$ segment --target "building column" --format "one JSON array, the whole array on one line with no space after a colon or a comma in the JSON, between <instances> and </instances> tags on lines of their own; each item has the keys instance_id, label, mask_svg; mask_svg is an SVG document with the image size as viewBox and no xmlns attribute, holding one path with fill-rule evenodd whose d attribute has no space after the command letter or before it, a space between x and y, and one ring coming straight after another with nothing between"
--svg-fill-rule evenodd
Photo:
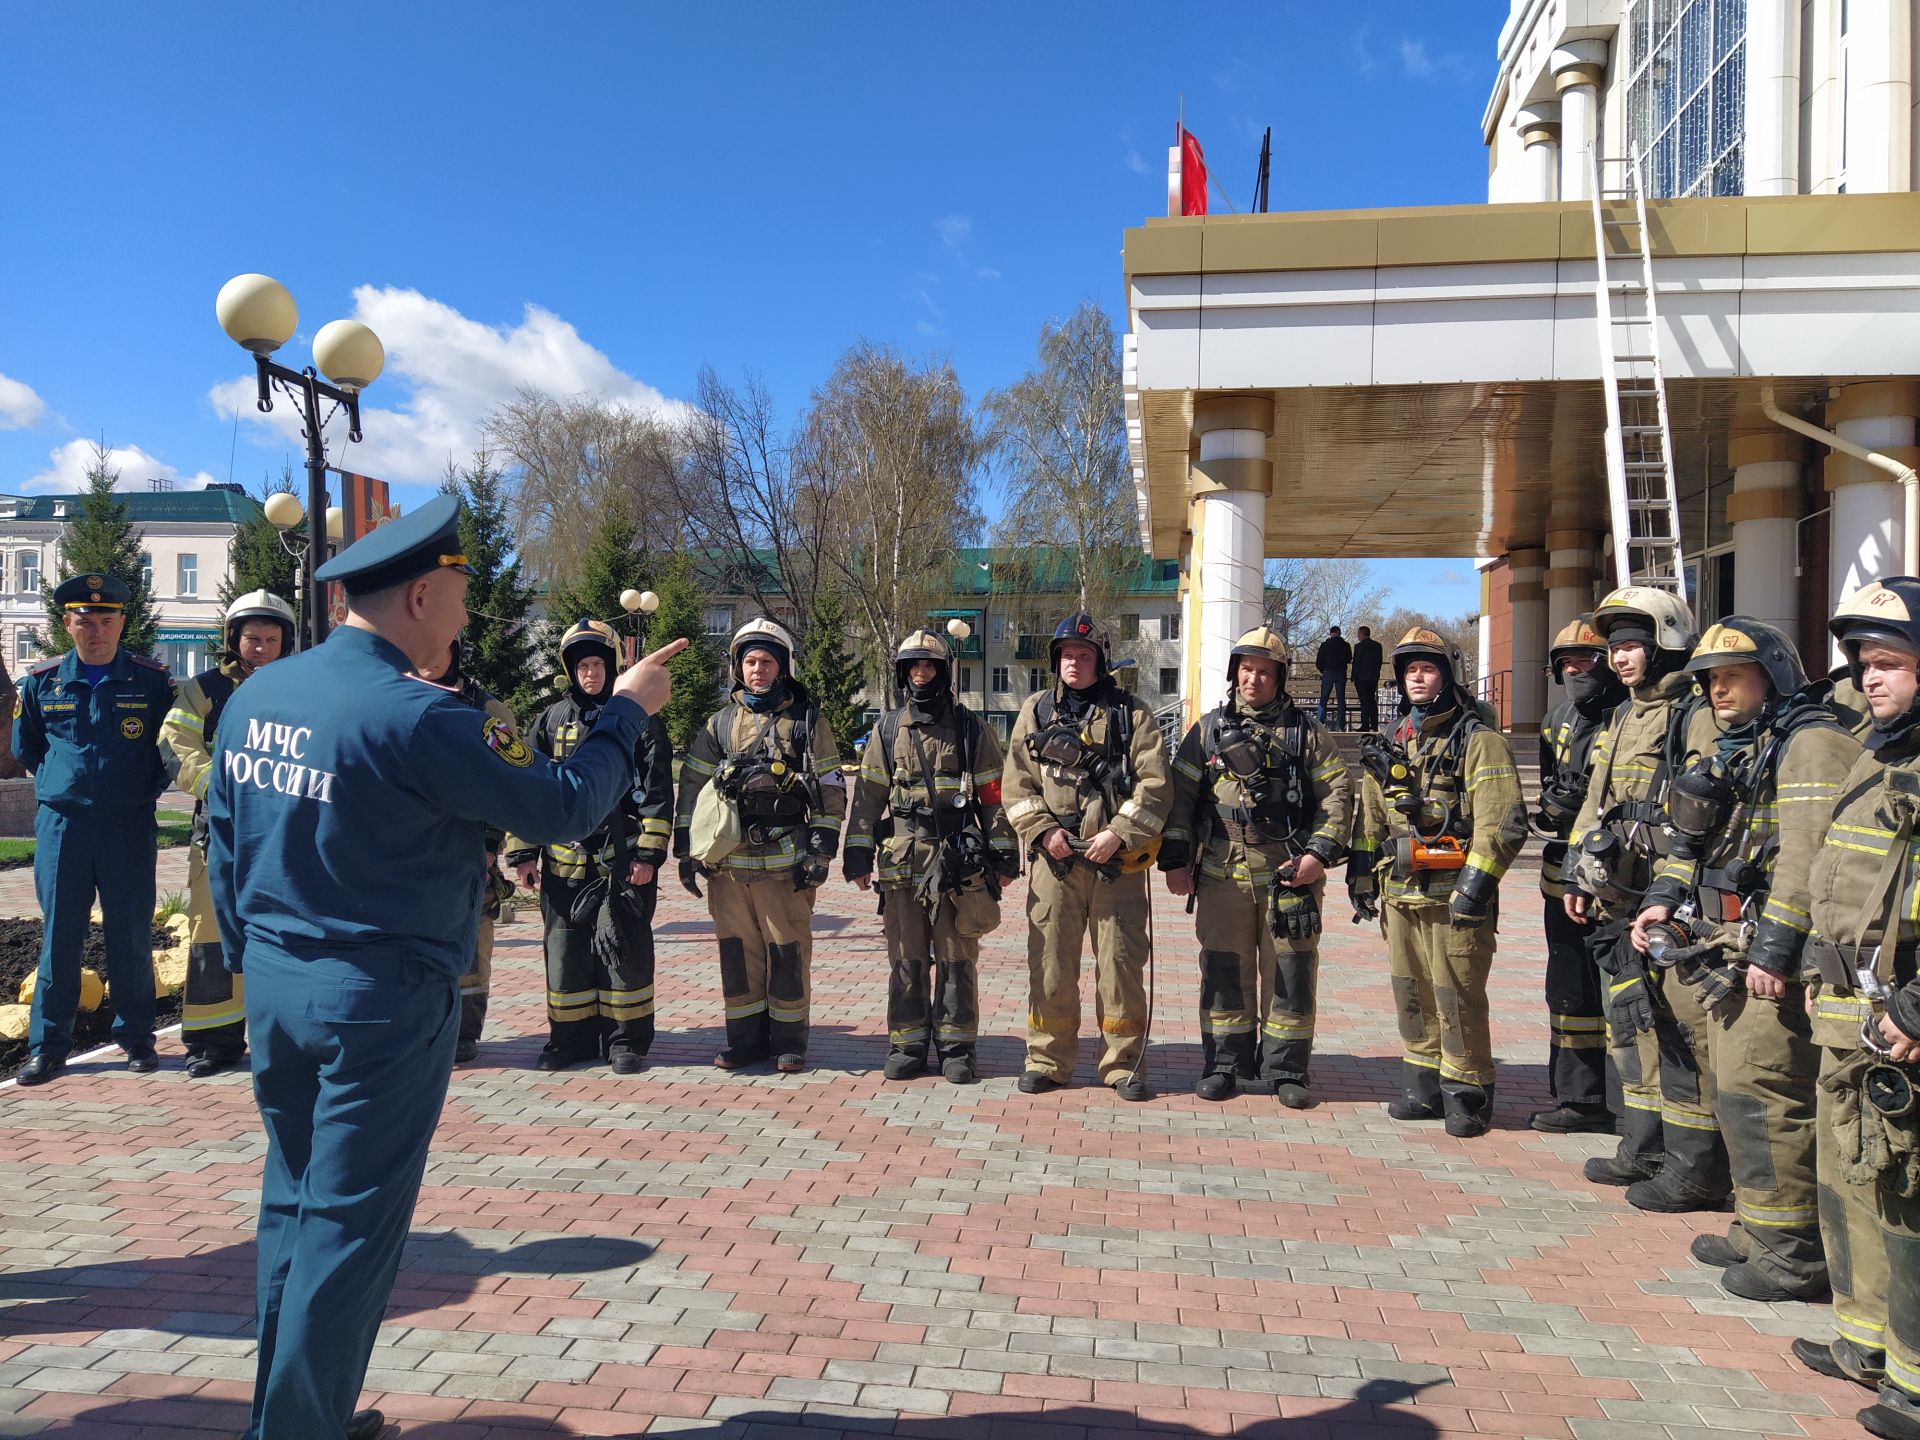
<instances>
[{"instance_id":1,"label":"building column","mask_svg":"<svg viewBox=\"0 0 1920 1440\"><path fill-rule=\"evenodd\" d=\"M1800 487L1804 443L1792 433L1778 430L1735 436L1729 440L1728 459L1733 472L1733 488L1725 507L1734 546L1734 612L1773 623L1791 637L1798 635L1797 554L1798 523L1804 509Z\"/></svg>"},{"instance_id":2,"label":"building column","mask_svg":"<svg viewBox=\"0 0 1920 1440\"><path fill-rule=\"evenodd\" d=\"M1799 171L1801 32L1801 0L1748 0L1746 30L1746 90L1743 146L1745 195L1788 195L1800 192Z\"/></svg>"},{"instance_id":3,"label":"building column","mask_svg":"<svg viewBox=\"0 0 1920 1440\"><path fill-rule=\"evenodd\" d=\"M1577 39L1553 50L1549 62L1559 96L1561 128L1559 198L1568 201L1592 199L1593 149L1599 142L1599 88L1605 75L1608 47L1605 40Z\"/></svg>"},{"instance_id":4,"label":"building column","mask_svg":"<svg viewBox=\"0 0 1920 1440\"><path fill-rule=\"evenodd\" d=\"M1556 201L1559 197L1560 139L1559 105L1555 101L1523 107L1517 115L1516 124L1525 152L1530 162L1529 192L1525 198L1531 201Z\"/></svg>"},{"instance_id":5,"label":"building column","mask_svg":"<svg viewBox=\"0 0 1920 1440\"><path fill-rule=\"evenodd\" d=\"M1845 181L1848 194L1905 192L1912 189L1912 82L1913 0L1847 0L1845 122Z\"/></svg>"},{"instance_id":6,"label":"building column","mask_svg":"<svg viewBox=\"0 0 1920 1440\"><path fill-rule=\"evenodd\" d=\"M1546 653L1548 644L1546 594L1543 584L1548 555L1544 549L1526 548L1508 552L1511 641L1508 717L1509 729L1522 732L1536 731L1546 708Z\"/></svg>"},{"instance_id":7,"label":"building column","mask_svg":"<svg viewBox=\"0 0 1920 1440\"><path fill-rule=\"evenodd\" d=\"M1878 578L1902 572L1904 501L1901 485L1877 468L1839 453L1828 453L1824 463L1824 485L1830 494L1829 605ZM1910 465L1920 464L1920 450L1915 450L1916 417L1920 415L1920 382L1870 382L1846 387L1826 405L1826 427L1853 443L1888 454Z\"/></svg>"},{"instance_id":8,"label":"building column","mask_svg":"<svg viewBox=\"0 0 1920 1440\"><path fill-rule=\"evenodd\" d=\"M1547 540L1548 562L1543 582L1546 598L1546 632L1548 643L1579 616L1591 612L1594 604L1594 591L1599 575L1598 538L1590 532L1575 530L1548 531Z\"/></svg>"},{"instance_id":9,"label":"building column","mask_svg":"<svg viewBox=\"0 0 1920 1440\"><path fill-rule=\"evenodd\" d=\"M1196 401L1193 428L1199 446L1190 477L1194 499L1195 565L1194 586L1198 627L1190 652L1198 651L1198 669L1186 703L1189 719L1196 718L1225 692L1230 651L1238 637L1260 624L1263 604L1267 501L1272 489L1272 465L1266 454L1273 423L1272 402L1263 396L1230 396Z\"/></svg>"}]
</instances>

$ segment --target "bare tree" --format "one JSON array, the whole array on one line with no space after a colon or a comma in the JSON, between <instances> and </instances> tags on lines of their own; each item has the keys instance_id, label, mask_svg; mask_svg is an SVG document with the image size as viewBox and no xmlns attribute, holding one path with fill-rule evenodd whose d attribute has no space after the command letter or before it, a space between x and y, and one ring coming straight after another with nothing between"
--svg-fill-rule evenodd
<instances>
[{"instance_id":1,"label":"bare tree","mask_svg":"<svg viewBox=\"0 0 1920 1440\"><path fill-rule=\"evenodd\" d=\"M779 432L766 386L752 375L737 387L726 385L709 366L699 375L695 405L679 424L681 462L673 472L672 485L680 527L690 543L719 557L718 591L750 596L762 613L770 613L778 599L792 605L803 635L828 566L824 553L830 532L831 492L816 493L812 479L796 475L790 441Z\"/></svg>"},{"instance_id":2,"label":"bare tree","mask_svg":"<svg viewBox=\"0 0 1920 1440\"><path fill-rule=\"evenodd\" d=\"M1047 553L1033 547L1052 546L1069 556L1081 609L1097 610L1121 592L1137 570L1140 549L1136 506L1126 445L1119 343L1108 315L1089 300L1064 322L1048 322L1040 333L1037 366L1011 386L988 397L984 408L991 425L988 441L1002 471L1008 502L995 536L1018 570L1022 560L1049 564ZM1008 577L1017 589L1032 589L1033 575Z\"/></svg>"},{"instance_id":3,"label":"bare tree","mask_svg":"<svg viewBox=\"0 0 1920 1440\"><path fill-rule=\"evenodd\" d=\"M1429 629L1459 647L1462 657L1464 673L1458 678L1465 682L1473 680L1478 674L1478 647L1477 612L1447 618L1404 606L1387 609L1379 604L1356 613L1355 623L1368 625L1388 656L1401 638L1416 627Z\"/></svg>"},{"instance_id":4,"label":"bare tree","mask_svg":"<svg viewBox=\"0 0 1920 1440\"><path fill-rule=\"evenodd\" d=\"M981 450L957 375L946 361L917 366L890 349L860 342L844 354L823 386L815 391L794 455L802 523L819 525L826 538L821 552L837 573L845 596L858 619L874 690L891 692L891 668L879 662L887 645L922 622L931 597L948 592L958 546L971 540L980 528L975 470Z\"/></svg>"},{"instance_id":5,"label":"bare tree","mask_svg":"<svg viewBox=\"0 0 1920 1440\"><path fill-rule=\"evenodd\" d=\"M529 575L547 580L566 573L584 554L591 535L615 506L623 506L646 536L677 539L673 474L679 458L676 428L662 418L590 394L558 399L537 390L522 389L515 399L497 408L486 420L486 444L506 462L515 487L516 546Z\"/></svg>"},{"instance_id":6,"label":"bare tree","mask_svg":"<svg viewBox=\"0 0 1920 1440\"><path fill-rule=\"evenodd\" d=\"M1387 587L1374 583L1370 565L1358 559L1282 559L1266 561L1264 606L1266 623L1282 635L1291 651L1311 650L1334 624L1350 635L1352 627L1383 607L1390 593Z\"/></svg>"}]
</instances>

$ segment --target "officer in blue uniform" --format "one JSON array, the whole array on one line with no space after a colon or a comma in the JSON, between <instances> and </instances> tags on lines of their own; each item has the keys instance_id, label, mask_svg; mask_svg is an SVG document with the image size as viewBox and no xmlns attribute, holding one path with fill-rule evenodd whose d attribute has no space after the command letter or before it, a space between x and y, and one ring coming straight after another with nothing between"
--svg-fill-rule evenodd
<instances>
[{"instance_id":1,"label":"officer in blue uniform","mask_svg":"<svg viewBox=\"0 0 1920 1440\"><path fill-rule=\"evenodd\" d=\"M458 983L473 953L481 905L488 824L547 843L588 833L622 797L644 725L669 695L664 660L683 647L678 641L629 669L577 750L559 765L539 759L509 725L409 671L441 663L466 618L463 602L470 570L457 548L458 501L445 495L365 536L317 572L346 589L350 617L321 646L263 669L238 690L223 715L208 792L208 877L228 966L244 970L256 1096L269 1138L258 1227L258 1355L249 1440L311 1440L378 1433L379 1412L353 1410L396 1271L453 1064L459 1017Z\"/></svg>"},{"instance_id":2,"label":"officer in blue uniform","mask_svg":"<svg viewBox=\"0 0 1920 1440\"><path fill-rule=\"evenodd\" d=\"M128 652L120 645L130 587L113 575L87 574L64 581L53 593L74 650L34 668L19 684L13 727L14 754L36 778L35 883L45 926L29 1027L30 1059L16 1078L22 1086L42 1085L65 1070L80 991L81 959L95 893L99 895L113 1013L112 1039L127 1053L127 1069L146 1074L159 1068L154 1041L154 986L151 929L155 900L155 801L168 782L155 743L174 691L164 666Z\"/></svg>"}]
</instances>

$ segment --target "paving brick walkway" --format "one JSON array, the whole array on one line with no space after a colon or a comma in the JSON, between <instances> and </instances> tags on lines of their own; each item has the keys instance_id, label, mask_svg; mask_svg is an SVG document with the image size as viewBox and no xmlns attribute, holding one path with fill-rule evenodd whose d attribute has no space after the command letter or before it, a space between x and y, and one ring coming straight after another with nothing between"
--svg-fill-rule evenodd
<instances>
[{"instance_id":1,"label":"paving brick walkway","mask_svg":"<svg viewBox=\"0 0 1920 1440\"><path fill-rule=\"evenodd\" d=\"M1735 1301L1687 1257L1689 1219L1641 1216L1578 1175L1579 1162L1611 1141L1534 1135L1523 1119L1544 1097L1537 892L1529 869L1514 874L1495 991L1499 1129L1477 1142L1385 1119L1397 1064L1382 944L1337 912L1324 954L1319 1107L1296 1115L1262 1094L1212 1106L1191 1096L1198 1060L1191 924L1172 901L1160 903L1161 984L1151 1103L1135 1106L1085 1086L1034 1099L1014 1092L1025 1003L1024 929L1015 914L989 944L983 982L985 1084L882 1083L884 952L870 902L837 883L825 894L815 972L815 1070L800 1078L725 1075L707 1064L719 1042L717 968L703 911L676 891L660 907L661 1039L643 1076L529 1071L543 1028L536 926L504 930L488 1043L456 1076L368 1391L410 1440L680 1432L720 1440L867 1433L1014 1440L1233 1434L1323 1440L1478 1433L1588 1440L1852 1436L1864 1393L1805 1374L1785 1354L1791 1336L1824 1332L1824 1309ZM0 1432L184 1440L240 1431L251 1377L252 1231L262 1139L244 1078L185 1082L174 1043L150 1079L97 1065L42 1091L0 1093Z\"/></svg>"}]
</instances>

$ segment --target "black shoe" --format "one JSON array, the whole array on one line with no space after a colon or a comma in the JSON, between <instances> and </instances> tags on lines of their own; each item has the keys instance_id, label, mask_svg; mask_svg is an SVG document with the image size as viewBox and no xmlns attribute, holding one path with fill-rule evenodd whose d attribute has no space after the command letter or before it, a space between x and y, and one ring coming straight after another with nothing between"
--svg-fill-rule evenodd
<instances>
[{"instance_id":1,"label":"black shoe","mask_svg":"<svg viewBox=\"0 0 1920 1440\"><path fill-rule=\"evenodd\" d=\"M1434 1120L1442 1118L1442 1111L1439 1105L1425 1103L1406 1096L1386 1104L1385 1109L1389 1116L1396 1121L1413 1121Z\"/></svg>"},{"instance_id":2,"label":"black shoe","mask_svg":"<svg viewBox=\"0 0 1920 1440\"><path fill-rule=\"evenodd\" d=\"M557 1046L550 1042L543 1047L535 1061L535 1069L542 1071L555 1072L565 1070L596 1057Z\"/></svg>"},{"instance_id":3,"label":"black shoe","mask_svg":"<svg viewBox=\"0 0 1920 1440\"><path fill-rule=\"evenodd\" d=\"M1870 1433L1885 1440L1920 1440L1920 1402L1909 1397L1884 1381L1879 1387L1877 1403L1857 1412L1856 1421Z\"/></svg>"},{"instance_id":4,"label":"black shoe","mask_svg":"<svg viewBox=\"0 0 1920 1440\"><path fill-rule=\"evenodd\" d=\"M1884 1351L1865 1351L1848 1340L1836 1338L1832 1343L1823 1343L1806 1339L1794 1339L1790 1348L1793 1357L1809 1370L1829 1378L1848 1381L1868 1389L1877 1389L1884 1376Z\"/></svg>"},{"instance_id":5,"label":"black shoe","mask_svg":"<svg viewBox=\"0 0 1920 1440\"><path fill-rule=\"evenodd\" d=\"M922 1055L900 1052L894 1052L887 1055L883 1069L883 1077L889 1081L902 1081L920 1076L926 1072L926 1059Z\"/></svg>"},{"instance_id":6,"label":"black shoe","mask_svg":"<svg viewBox=\"0 0 1920 1440\"><path fill-rule=\"evenodd\" d=\"M1683 1180L1676 1170L1665 1168L1652 1178L1635 1182L1627 1187L1626 1200L1636 1208L1653 1213L1680 1213L1720 1211L1727 1208L1731 1197L1729 1192L1711 1193Z\"/></svg>"},{"instance_id":7,"label":"black shoe","mask_svg":"<svg viewBox=\"0 0 1920 1440\"><path fill-rule=\"evenodd\" d=\"M619 1075L629 1075L641 1072L645 1066L645 1056L627 1044L617 1044L609 1048L608 1057L612 1073Z\"/></svg>"},{"instance_id":8,"label":"black shoe","mask_svg":"<svg viewBox=\"0 0 1920 1440\"><path fill-rule=\"evenodd\" d=\"M1722 1286L1730 1293L1741 1298L1764 1303L1783 1303L1793 1301L1815 1303L1829 1299L1831 1292L1823 1271L1817 1277L1791 1284L1775 1278L1748 1262L1742 1261L1726 1267L1721 1278Z\"/></svg>"},{"instance_id":9,"label":"black shoe","mask_svg":"<svg viewBox=\"0 0 1920 1440\"><path fill-rule=\"evenodd\" d=\"M778 1072L785 1074L803 1073L808 1067L804 1054L790 1053L782 1053L775 1062L775 1067Z\"/></svg>"},{"instance_id":10,"label":"black shoe","mask_svg":"<svg viewBox=\"0 0 1920 1440\"><path fill-rule=\"evenodd\" d=\"M353 1412L346 1425L346 1440L374 1440L385 1428L386 1424L384 1414L376 1408Z\"/></svg>"},{"instance_id":11,"label":"black shoe","mask_svg":"<svg viewBox=\"0 0 1920 1440\"><path fill-rule=\"evenodd\" d=\"M1445 1115L1444 1131L1448 1136L1456 1138L1475 1138L1485 1135L1491 1126L1486 1113L1456 1112Z\"/></svg>"},{"instance_id":12,"label":"black shoe","mask_svg":"<svg viewBox=\"0 0 1920 1440\"><path fill-rule=\"evenodd\" d=\"M1062 1083L1046 1071L1028 1070L1021 1075L1016 1088L1023 1094L1042 1094L1060 1088Z\"/></svg>"},{"instance_id":13,"label":"black shoe","mask_svg":"<svg viewBox=\"0 0 1920 1440\"><path fill-rule=\"evenodd\" d=\"M1660 1161L1635 1157L1624 1158L1617 1154L1588 1158L1583 1168L1584 1178L1591 1183L1625 1187L1654 1178L1660 1171Z\"/></svg>"},{"instance_id":14,"label":"black shoe","mask_svg":"<svg viewBox=\"0 0 1920 1440\"><path fill-rule=\"evenodd\" d=\"M1210 1101L1222 1101L1235 1095L1238 1089L1237 1077L1231 1073L1214 1072L1203 1076L1196 1085L1195 1092L1197 1097Z\"/></svg>"},{"instance_id":15,"label":"black shoe","mask_svg":"<svg viewBox=\"0 0 1920 1440\"><path fill-rule=\"evenodd\" d=\"M1723 1235L1707 1233L1696 1236L1690 1247L1690 1253L1694 1259L1704 1264L1724 1269L1742 1263L1746 1258L1745 1254Z\"/></svg>"},{"instance_id":16,"label":"black shoe","mask_svg":"<svg viewBox=\"0 0 1920 1440\"><path fill-rule=\"evenodd\" d=\"M1273 1088L1275 1096L1281 1105L1289 1109L1300 1110L1309 1109L1312 1103L1308 1086L1302 1082L1290 1081L1276 1081Z\"/></svg>"},{"instance_id":17,"label":"black shoe","mask_svg":"<svg viewBox=\"0 0 1920 1440\"><path fill-rule=\"evenodd\" d=\"M454 1058L456 1064L468 1064L477 1058L478 1050L478 1040L462 1036L457 1039Z\"/></svg>"},{"instance_id":18,"label":"black shoe","mask_svg":"<svg viewBox=\"0 0 1920 1440\"><path fill-rule=\"evenodd\" d=\"M230 1070L240 1068L246 1059L246 1051L220 1050L219 1051L199 1052L189 1055L184 1066L186 1077L193 1079L205 1078Z\"/></svg>"},{"instance_id":19,"label":"black shoe","mask_svg":"<svg viewBox=\"0 0 1920 1440\"><path fill-rule=\"evenodd\" d=\"M769 1058L765 1050L726 1047L714 1056L712 1063L717 1067L729 1071L735 1071L763 1063Z\"/></svg>"},{"instance_id":20,"label":"black shoe","mask_svg":"<svg viewBox=\"0 0 1920 1440\"><path fill-rule=\"evenodd\" d=\"M1145 1080L1137 1075L1128 1074L1122 1076L1114 1082L1112 1087L1116 1095L1123 1101L1138 1103L1150 1098L1151 1092Z\"/></svg>"},{"instance_id":21,"label":"black shoe","mask_svg":"<svg viewBox=\"0 0 1920 1440\"><path fill-rule=\"evenodd\" d=\"M65 1058L36 1054L16 1073L16 1082L23 1087L30 1087L44 1084L64 1073L66 1066Z\"/></svg>"},{"instance_id":22,"label":"black shoe","mask_svg":"<svg viewBox=\"0 0 1920 1440\"><path fill-rule=\"evenodd\" d=\"M155 1049L151 1045L128 1050L125 1067L129 1072L139 1074L148 1074L156 1072L160 1066L159 1058Z\"/></svg>"},{"instance_id":23,"label":"black shoe","mask_svg":"<svg viewBox=\"0 0 1920 1440\"><path fill-rule=\"evenodd\" d=\"M977 1082L977 1073L973 1060L966 1056L953 1056L946 1059L942 1066L942 1075L947 1082L957 1085L971 1085Z\"/></svg>"},{"instance_id":24,"label":"black shoe","mask_svg":"<svg viewBox=\"0 0 1920 1440\"><path fill-rule=\"evenodd\" d=\"M1593 1133L1615 1133L1615 1119L1604 1106L1562 1104L1549 1109L1536 1112L1528 1118L1530 1127L1539 1132L1553 1134Z\"/></svg>"}]
</instances>

